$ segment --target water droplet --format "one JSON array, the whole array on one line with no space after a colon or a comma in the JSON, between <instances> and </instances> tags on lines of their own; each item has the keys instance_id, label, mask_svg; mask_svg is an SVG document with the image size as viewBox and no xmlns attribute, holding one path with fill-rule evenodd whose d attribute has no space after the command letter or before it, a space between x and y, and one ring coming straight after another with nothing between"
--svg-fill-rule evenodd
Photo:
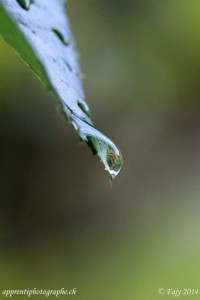
<instances>
[{"instance_id":1,"label":"water droplet","mask_svg":"<svg viewBox=\"0 0 200 300\"><path fill-rule=\"evenodd\" d=\"M72 121L72 124L75 130L78 131L78 128L75 122Z\"/></svg>"},{"instance_id":2,"label":"water droplet","mask_svg":"<svg viewBox=\"0 0 200 300\"><path fill-rule=\"evenodd\" d=\"M73 126L78 132L82 140L84 140L91 148L93 153L98 155L105 166L105 169L109 172L110 176L110 182L111 184L113 180L117 175L121 169L122 165L122 156L119 150L113 142L103 134L96 129L91 125L85 122L79 118L74 114L72 114L71 117Z\"/></svg>"},{"instance_id":3,"label":"water droplet","mask_svg":"<svg viewBox=\"0 0 200 300\"><path fill-rule=\"evenodd\" d=\"M89 117L91 116L90 110L86 102L81 102L83 101L78 100L78 105L85 114Z\"/></svg>"},{"instance_id":4,"label":"water droplet","mask_svg":"<svg viewBox=\"0 0 200 300\"><path fill-rule=\"evenodd\" d=\"M55 28L52 29L52 30L61 41L64 45L69 45L69 40L67 36L59 30Z\"/></svg>"},{"instance_id":5,"label":"water droplet","mask_svg":"<svg viewBox=\"0 0 200 300\"><path fill-rule=\"evenodd\" d=\"M30 7L31 3L33 3L33 0L17 0L17 1L21 7L25 9L26 10L28 10Z\"/></svg>"},{"instance_id":6,"label":"water droplet","mask_svg":"<svg viewBox=\"0 0 200 300\"><path fill-rule=\"evenodd\" d=\"M72 68L70 64L65 60L63 59L64 62L70 72L72 72Z\"/></svg>"}]
</instances>

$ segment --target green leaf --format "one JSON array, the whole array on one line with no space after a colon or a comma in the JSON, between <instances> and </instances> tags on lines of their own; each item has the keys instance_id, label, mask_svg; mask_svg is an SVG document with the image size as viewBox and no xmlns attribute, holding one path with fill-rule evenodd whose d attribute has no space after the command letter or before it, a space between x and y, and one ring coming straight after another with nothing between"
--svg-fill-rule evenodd
<instances>
[{"instance_id":1,"label":"green leaf","mask_svg":"<svg viewBox=\"0 0 200 300\"><path fill-rule=\"evenodd\" d=\"M100 132L95 129L90 118L90 113L89 108L85 100L81 82L79 65L74 42L64 5L64 1L60 0L0 0L0 32L4 38L16 51L39 78L55 96L69 122L73 125L82 140L86 142L91 148L94 154L99 156L110 174L111 178L115 177L121 169L122 159L120 152L113 142Z\"/></svg>"}]
</instances>

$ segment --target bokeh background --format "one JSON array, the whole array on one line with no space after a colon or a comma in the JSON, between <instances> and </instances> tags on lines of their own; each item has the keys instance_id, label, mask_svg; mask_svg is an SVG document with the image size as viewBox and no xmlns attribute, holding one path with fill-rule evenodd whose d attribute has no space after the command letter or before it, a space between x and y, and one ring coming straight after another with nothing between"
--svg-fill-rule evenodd
<instances>
[{"instance_id":1,"label":"bokeh background","mask_svg":"<svg viewBox=\"0 0 200 300\"><path fill-rule=\"evenodd\" d=\"M200 86L200 2L196 0L190 1L158 0L109 0L68 1L68 10L81 59L82 70L86 77L84 87L95 125L117 143L123 154L124 165L112 188L109 188L108 177L97 157L93 157L89 148L80 142L72 128L67 128L66 123L56 106L56 101L8 45L0 37L0 226L0 290L9 289L35 288L44 289L77 288L78 294L67 298L86 300L143 300L168 299L173 297L158 294L158 288L199 288L199 295L187 296L187 299L199 299L200 293ZM36 299L45 299L42 295Z\"/></svg>"}]
</instances>

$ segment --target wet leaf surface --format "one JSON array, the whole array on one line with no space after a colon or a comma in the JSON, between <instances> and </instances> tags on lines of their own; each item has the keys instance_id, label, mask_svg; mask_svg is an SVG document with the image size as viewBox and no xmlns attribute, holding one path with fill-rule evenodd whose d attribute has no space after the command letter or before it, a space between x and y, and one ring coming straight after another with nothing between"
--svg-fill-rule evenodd
<instances>
[{"instance_id":1,"label":"wet leaf surface","mask_svg":"<svg viewBox=\"0 0 200 300\"><path fill-rule=\"evenodd\" d=\"M67 16L65 10L64 1L56 0L0 0L0 32L8 43L14 48L33 71L55 96L69 122L73 124L81 139L84 140L101 159L110 175L113 179L118 173L122 164L122 160L120 152L114 144L104 135L94 128L90 116L90 111L88 106L84 99L84 95L79 74L81 74L74 42Z\"/></svg>"}]
</instances>

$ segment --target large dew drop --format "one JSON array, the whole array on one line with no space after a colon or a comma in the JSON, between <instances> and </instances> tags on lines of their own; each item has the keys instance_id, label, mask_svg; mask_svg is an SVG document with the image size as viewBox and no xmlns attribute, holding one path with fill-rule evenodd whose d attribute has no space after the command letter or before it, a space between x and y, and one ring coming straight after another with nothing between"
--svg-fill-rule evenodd
<instances>
[{"instance_id":1,"label":"large dew drop","mask_svg":"<svg viewBox=\"0 0 200 300\"><path fill-rule=\"evenodd\" d=\"M74 126L75 130L77 130L82 140L84 140L91 148L93 152L93 153L98 155L105 166L105 169L109 172L110 176L111 184L113 180L117 175L121 169L122 165L122 156L119 150L113 142L103 134L96 129L91 125L85 122L79 118L74 114L73 113L71 117L72 121L72 125Z\"/></svg>"}]
</instances>

